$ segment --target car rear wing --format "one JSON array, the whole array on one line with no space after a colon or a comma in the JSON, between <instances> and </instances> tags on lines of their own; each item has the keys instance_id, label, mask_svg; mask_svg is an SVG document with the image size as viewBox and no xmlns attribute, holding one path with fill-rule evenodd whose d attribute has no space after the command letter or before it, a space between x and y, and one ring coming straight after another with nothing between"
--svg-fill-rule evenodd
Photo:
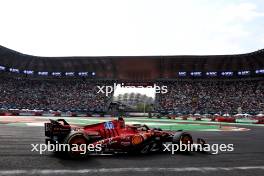
<instances>
[{"instance_id":1,"label":"car rear wing","mask_svg":"<svg viewBox=\"0 0 264 176\"><path fill-rule=\"evenodd\" d=\"M71 130L71 126L63 119L53 120L51 118L49 123L45 123L44 125L45 129L45 136L50 137L56 136L61 137L67 135Z\"/></svg>"}]
</instances>

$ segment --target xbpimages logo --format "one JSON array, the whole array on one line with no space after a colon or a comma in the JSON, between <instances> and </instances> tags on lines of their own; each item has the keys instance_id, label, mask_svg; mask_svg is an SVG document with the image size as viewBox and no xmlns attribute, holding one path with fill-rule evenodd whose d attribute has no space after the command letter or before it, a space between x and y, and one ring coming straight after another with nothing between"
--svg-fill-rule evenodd
<instances>
[{"instance_id":1,"label":"xbpimages logo","mask_svg":"<svg viewBox=\"0 0 264 176\"><path fill-rule=\"evenodd\" d=\"M125 88L153 88L155 89L155 93L158 94L166 94L168 91L168 87L166 86L160 86L155 84L152 86L124 86L124 85L122 82L120 85ZM116 89L118 85L117 83L114 83L112 87L112 85L104 86L97 86L98 90L97 93L101 93L106 95L107 97L113 93Z\"/></svg>"}]
</instances>

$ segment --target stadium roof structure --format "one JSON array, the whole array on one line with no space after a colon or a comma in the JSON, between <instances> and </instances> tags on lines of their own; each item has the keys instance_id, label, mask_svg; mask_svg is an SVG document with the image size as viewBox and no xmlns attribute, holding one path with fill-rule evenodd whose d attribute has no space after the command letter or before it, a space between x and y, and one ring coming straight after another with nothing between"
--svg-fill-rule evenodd
<instances>
[{"instance_id":1,"label":"stadium roof structure","mask_svg":"<svg viewBox=\"0 0 264 176\"><path fill-rule=\"evenodd\" d=\"M261 50L245 54L225 55L183 55L171 56L173 55L165 56L107 56L85 57L44 57L28 55L0 46L0 65L11 68L22 70L44 71L53 72L59 71L60 72L74 72L91 71L96 72L97 76L102 78L142 80L164 78L171 78L175 77L175 73L183 71L188 72L199 71L203 72L210 71L236 71L251 70L264 69L264 50Z\"/></svg>"}]
</instances>

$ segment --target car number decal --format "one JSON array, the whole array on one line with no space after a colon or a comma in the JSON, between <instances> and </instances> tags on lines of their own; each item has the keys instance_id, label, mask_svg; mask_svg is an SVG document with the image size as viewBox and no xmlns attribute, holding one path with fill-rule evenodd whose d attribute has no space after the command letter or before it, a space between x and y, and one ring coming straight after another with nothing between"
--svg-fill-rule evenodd
<instances>
[{"instance_id":1,"label":"car number decal","mask_svg":"<svg viewBox=\"0 0 264 176\"><path fill-rule=\"evenodd\" d=\"M104 125L105 129L114 129L114 124L111 122L105 122Z\"/></svg>"}]
</instances>

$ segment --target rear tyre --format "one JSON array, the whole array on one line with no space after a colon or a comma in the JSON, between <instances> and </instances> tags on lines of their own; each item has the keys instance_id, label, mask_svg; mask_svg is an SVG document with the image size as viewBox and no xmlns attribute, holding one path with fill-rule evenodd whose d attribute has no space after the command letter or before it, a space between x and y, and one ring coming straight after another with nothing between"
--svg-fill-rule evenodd
<instances>
[{"instance_id":1,"label":"rear tyre","mask_svg":"<svg viewBox=\"0 0 264 176\"><path fill-rule=\"evenodd\" d=\"M70 136L68 140L67 141L67 145L68 143L70 147L70 151L67 151L68 156L71 158L76 159L80 159L85 158L88 154L87 148L88 142L86 138L81 134L75 134L71 136Z\"/></svg>"}]
</instances>

